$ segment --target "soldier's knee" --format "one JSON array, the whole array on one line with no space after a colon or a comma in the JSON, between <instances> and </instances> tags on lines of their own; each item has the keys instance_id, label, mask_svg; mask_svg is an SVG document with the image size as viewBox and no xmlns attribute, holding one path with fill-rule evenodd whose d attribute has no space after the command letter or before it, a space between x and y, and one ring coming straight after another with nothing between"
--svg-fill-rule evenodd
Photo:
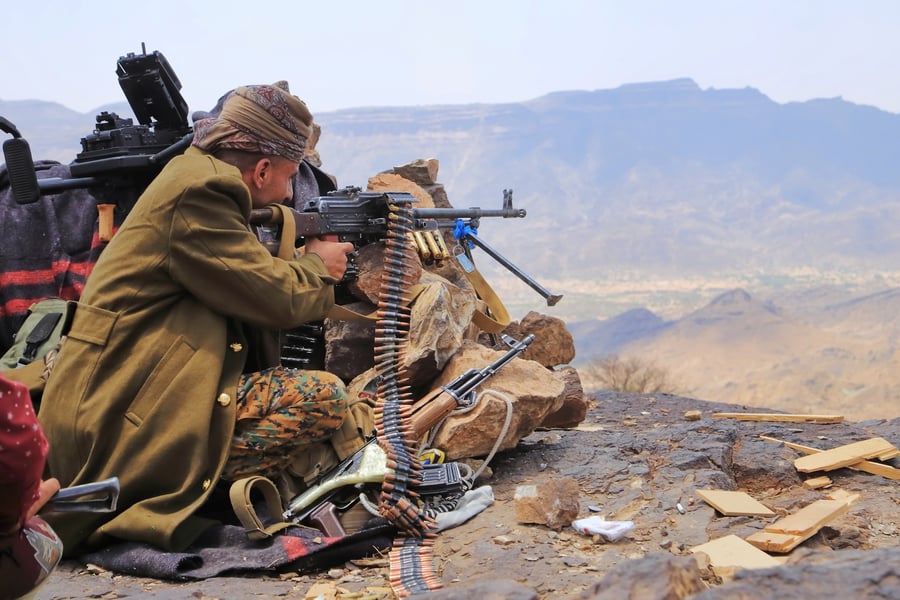
<instances>
[{"instance_id":1,"label":"soldier's knee","mask_svg":"<svg viewBox=\"0 0 900 600\"><path fill-rule=\"evenodd\" d=\"M320 385L324 399L334 403L334 410L337 412L344 412L349 408L350 402L348 396L347 389L342 379L336 375L326 371L316 371L312 373Z\"/></svg>"}]
</instances>

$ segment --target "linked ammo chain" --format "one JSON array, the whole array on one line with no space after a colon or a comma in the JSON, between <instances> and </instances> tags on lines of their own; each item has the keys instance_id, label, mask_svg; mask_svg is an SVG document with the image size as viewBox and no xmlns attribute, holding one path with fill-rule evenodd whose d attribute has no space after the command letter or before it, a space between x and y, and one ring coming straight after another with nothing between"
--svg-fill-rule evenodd
<instances>
[{"instance_id":1,"label":"linked ammo chain","mask_svg":"<svg viewBox=\"0 0 900 600\"><path fill-rule=\"evenodd\" d=\"M387 455L387 467L379 500L379 513L399 528L399 534L390 555L392 588L400 596L442 587L432 568L432 548L435 523L421 511L415 487L421 483L422 467L414 446L417 441L409 439L410 424L408 420L414 400L410 389L402 374L410 323L408 265L413 253L411 206L409 201L391 201L385 244L385 254L375 332L375 367L378 374L378 385L375 411L377 440Z\"/></svg>"}]
</instances>

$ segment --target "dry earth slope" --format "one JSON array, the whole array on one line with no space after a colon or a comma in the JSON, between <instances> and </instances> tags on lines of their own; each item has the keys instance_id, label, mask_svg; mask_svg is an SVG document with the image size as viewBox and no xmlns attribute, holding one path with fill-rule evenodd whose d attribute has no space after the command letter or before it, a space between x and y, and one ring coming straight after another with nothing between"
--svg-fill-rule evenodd
<instances>
[{"instance_id":1,"label":"dry earth slope","mask_svg":"<svg viewBox=\"0 0 900 600\"><path fill-rule=\"evenodd\" d=\"M822 424L748 422L711 417L712 413L745 408L669 395L639 395L605 392L597 394L585 421L573 430L538 431L492 460L494 504L467 523L439 534L435 547L437 565L444 588L422 597L436 600L482 598L562 599L719 600L762 598L820 599L824 597L900 599L900 531L898 482L847 468L830 472L833 485L827 490L808 490L793 463L800 453L760 438L760 434L824 449L878 436L900 445L900 419ZM339 598L389 598L387 561L347 563L326 573L276 573L230 576L192 582L166 582L88 570L70 561L54 573L38 599L143 597L203 599L304 597L315 585ZM856 504L783 558L784 565L757 570L742 570L724 579L690 551L694 546L729 535L747 537L779 517L791 514L837 488L860 496ZM516 522L514 500L517 487L546 479L572 478L578 483L580 516L598 514L609 520L632 521L636 528L622 539L609 543L564 527L560 530ZM698 498L697 489L742 490L775 511L776 517L725 517ZM688 410L700 411L701 419L688 421L684 415Z\"/></svg>"}]
</instances>

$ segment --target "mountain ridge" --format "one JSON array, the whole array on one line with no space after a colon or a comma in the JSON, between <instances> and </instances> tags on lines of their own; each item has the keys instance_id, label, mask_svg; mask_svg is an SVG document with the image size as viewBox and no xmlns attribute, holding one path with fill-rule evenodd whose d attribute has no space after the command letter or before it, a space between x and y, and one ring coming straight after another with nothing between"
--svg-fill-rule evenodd
<instances>
[{"instance_id":1,"label":"mountain ridge","mask_svg":"<svg viewBox=\"0 0 900 600\"><path fill-rule=\"evenodd\" d=\"M627 84L614 89L561 91L516 103L357 108L316 114L322 134L317 146L325 167L343 184L364 186L369 176L419 158L438 158L438 177L454 206L499 207L504 189L514 189L514 203L529 213L524 220L483 219L479 234L502 254L565 299L543 313L564 315L575 338L579 362L610 353L633 353L659 362L699 398L770 407L775 399L794 411L897 403L900 385L894 383L900 332L895 315L900 314L900 235L900 172L893 163L900 150L900 115L834 98L779 104L755 88L703 89L687 77L667 81ZM13 122L31 144L37 158L71 162L102 110L132 115L124 101L79 114L56 102L0 101L0 114ZM490 260L475 259L506 302L522 285ZM677 315L659 315L660 306Z\"/></svg>"},{"instance_id":2,"label":"mountain ridge","mask_svg":"<svg viewBox=\"0 0 900 600\"><path fill-rule=\"evenodd\" d=\"M559 91L516 103L349 108L315 115L323 131L317 146L325 167L341 184L365 186L369 176L419 158L438 158L438 177L454 206L499 207L504 189L514 189L514 204L527 210L527 219L482 221L481 232L488 242L535 278L561 283L572 281L596 284L573 310L576 293L568 293L559 310L591 320L600 314L587 298L604 282L635 279L741 277L752 275L762 280L831 277L846 278L891 275L900 263L900 240L892 225L900 220L900 172L891 162L900 152L900 115L834 98L778 104L756 88L702 89L690 78L627 84L612 89ZM95 124L92 115L71 111L58 103L0 100L0 114L14 122L35 150L35 157L70 162ZM479 265L494 278L510 276L487 260ZM97 108L130 116L125 102Z\"/></svg>"}]
</instances>

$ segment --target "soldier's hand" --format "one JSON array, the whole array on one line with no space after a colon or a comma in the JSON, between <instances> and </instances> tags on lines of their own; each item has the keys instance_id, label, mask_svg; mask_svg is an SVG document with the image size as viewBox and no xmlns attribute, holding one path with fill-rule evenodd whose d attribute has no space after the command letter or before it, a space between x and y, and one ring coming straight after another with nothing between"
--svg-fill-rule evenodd
<instances>
[{"instance_id":1,"label":"soldier's hand","mask_svg":"<svg viewBox=\"0 0 900 600\"><path fill-rule=\"evenodd\" d=\"M353 243L347 242L339 242L321 238L308 238L305 242L305 252L318 255L323 261L330 276L339 281L343 276L347 267L347 255L354 251Z\"/></svg>"},{"instance_id":2,"label":"soldier's hand","mask_svg":"<svg viewBox=\"0 0 900 600\"><path fill-rule=\"evenodd\" d=\"M26 514L26 520L27 520L36 515L40 510L61 487L59 481L55 478L51 478L41 482L39 489L38 497L29 508Z\"/></svg>"}]
</instances>

